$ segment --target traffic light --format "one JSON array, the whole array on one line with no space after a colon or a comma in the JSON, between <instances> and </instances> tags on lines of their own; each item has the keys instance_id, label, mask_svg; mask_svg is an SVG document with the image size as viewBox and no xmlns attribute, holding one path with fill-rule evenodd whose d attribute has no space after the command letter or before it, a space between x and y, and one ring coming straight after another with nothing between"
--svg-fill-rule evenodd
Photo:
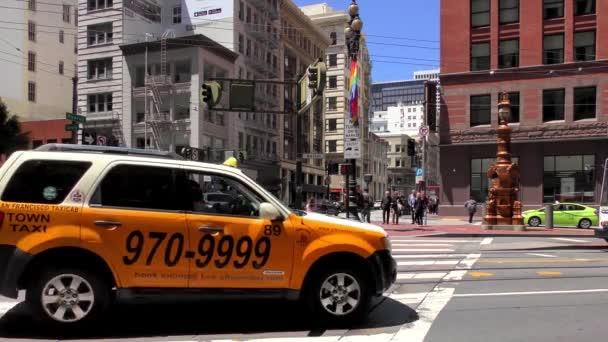
<instances>
[{"instance_id":1,"label":"traffic light","mask_svg":"<svg viewBox=\"0 0 608 342\"><path fill-rule=\"evenodd\" d=\"M238 158L239 162L244 162L246 160L245 153L243 151L239 151Z\"/></svg>"},{"instance_id":2,"label":"traffic light","mask_svg":"<svg viewBox=\"0 0 608 342\"><path fill-rule=\"evenodd\" d=\"M201 97L202 102L206 103L210 109L212 108L220 102L222 92L222 88L221 84L215 81L207 81L202 84Z\"/></svg>"},{"instance_id":3,"label":"traffic light","mask_svg":"<svg viewBox=\"0 0 608 342\"><path fill-rule=\"evenodd\" d=\"M351 164L340 164L340 174L342 175L346 175L350 174L351 166Z\"/></svg>"},{"instance_id":4,"label":"traffic light","mask_svg":"<svg viewBox=\"0 0 608 342\"><path fill-rule=\"evenodd\" d=\"M317 89L318 85L319 70L318 70L317 66L311 64L308 68L308 73L307 71L308 77L308 87L312 89Z\"/></svg>"},{"instance_id":5,"label":"traffic light","mask_svg":"<svg viewBox=\"0 0 608 342\"><path fill-rule=\"evenodd\" d=\"M407 148L407 152L408 156L415 156L416 154L415 140L413 139L409 139L408 141Z\"/></svg>"}]
</instances>

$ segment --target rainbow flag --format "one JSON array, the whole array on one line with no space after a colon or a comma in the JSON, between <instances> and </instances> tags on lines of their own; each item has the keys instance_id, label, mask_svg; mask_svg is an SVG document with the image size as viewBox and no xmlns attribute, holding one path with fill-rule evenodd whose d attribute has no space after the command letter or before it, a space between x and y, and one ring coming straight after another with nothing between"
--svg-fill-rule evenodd
<instances>
[{"instance_id":1,"label":"rainbow flag","mask_svg":"<svg viewBox=\"0 0 608 342\"><path fill-rule=\"evenodd\" d=\"M350 118L354 126L358 126L358 67L358 63L356 59L353 59L351 63L350 70L350 83L349 87L350 91Z\"/></svg>"}]
</instances>

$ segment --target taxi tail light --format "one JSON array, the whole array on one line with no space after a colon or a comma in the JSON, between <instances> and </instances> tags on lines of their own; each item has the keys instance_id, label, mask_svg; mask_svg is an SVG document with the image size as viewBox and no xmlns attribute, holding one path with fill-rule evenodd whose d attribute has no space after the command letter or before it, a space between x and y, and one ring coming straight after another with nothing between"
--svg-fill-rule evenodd
<instances>
[{"instance_id":1,"label":"taxi tail light","mask_svg":"<svg viewBox=\"0 0 608 342\"><path fill-rule=\"evenodd\" d=\"M0 211L0 230L1 228L2 227L5 214L4 213Z\"/></svg>"}]
</instances>

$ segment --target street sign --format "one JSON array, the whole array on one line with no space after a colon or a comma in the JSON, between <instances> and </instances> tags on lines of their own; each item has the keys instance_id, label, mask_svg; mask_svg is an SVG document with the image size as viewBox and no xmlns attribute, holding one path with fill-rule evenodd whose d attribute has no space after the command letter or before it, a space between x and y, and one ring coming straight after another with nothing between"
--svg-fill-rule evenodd
<instances>
[{"instance_id":1,"label":"street sign","mask_svg":"<svg viewBox=\"0 0 608 342\"><path fill-rule=\"evenodd\" d=\"M68 131L77 131L79 129L79 125L74 123L70 124L65 125L65 130Z\"/></svg>"},{"instance_id":2,"label":"street sign","mask_svg":"<svg viewBox=\"0 0 608 342\"><path fill-rule=\"evenodd\" d=\"M350 139L344 141L344 159L360 159L361 157L361 141L358 139Z\"/></svg>"},{"instance_id":3,"label":"street sign","mask_svg":"<svg viewBox=\"0 0 608 342\"><path fill-rule=\"evenodd\" d=\"M101 146L107 146L107 138L105 136L101 135L97 137L96 145Z\"/></svg>"},{"instance_id":4,"label":"street sign","mask_svg":"<svg viewBox=\"0 0 608 342\"><path fill-rule=\"evenodd\" d=\"M87 145L93 145L93 144L95 141L96 140L92 133L88 132L85 132L83 136L83 142Z\"/></svg>"},{"instance_id":5,"label":"street sign","mask_svg":"<svg viewBox=\"0 0 608 342\"><path fill-rule=\"evenodd\" d=\"M429 132L429 128L427 126L424 126L420 127L419 131L419 135L423 137L424 137L428 136Z\"/></svg>"},{"instance_id":6,"label":"street sign","mask_svg":"<svg viewBox=\"0 0 608 342\"><path fill-rule=\"evenodd\" d=\"M324 159L324 154L322 153L304 153L306 154L302 154L302 158L305 159Z\"/></svg>"},{"instance_id":7,"label":"street sign","mask_svg":"<svg viewBox=\"0 0 608 342\"><path fill-rule=\"evenodd\" d=\"M417 178L418 176L422 176L423 175L423 171L422 168L417 168L416 170L416 174Z\"/></svg>"},{"instance_id":8,"label":"street sign","mask_svg":"<svg viewBox=\"0 0 608 342\"><path fill-rule=\"evenodd\" d=\"M86 117L81 115L76 115L72 113L66 113L66 119L70 120L73 122L82 124L86 123Z\"/></svg>"}]
</instances>

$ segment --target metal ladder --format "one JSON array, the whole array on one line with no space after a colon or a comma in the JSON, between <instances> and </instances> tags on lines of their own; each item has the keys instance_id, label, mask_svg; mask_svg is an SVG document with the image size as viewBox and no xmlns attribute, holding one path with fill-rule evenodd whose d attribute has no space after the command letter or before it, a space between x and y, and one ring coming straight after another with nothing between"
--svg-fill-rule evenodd
<instances>
[{"instance_id":1,"label":"metal ladder","mask_svg":"<svg viewBox=\"0 0 608 342\"><path fill-rule=\"evenodd\" d=\"M123 127L122 114L119 112L113 112L112 115L112 135L116 138L118 146L123 147L125 146L123 131Z\"/></svg>"}]
</instances>

